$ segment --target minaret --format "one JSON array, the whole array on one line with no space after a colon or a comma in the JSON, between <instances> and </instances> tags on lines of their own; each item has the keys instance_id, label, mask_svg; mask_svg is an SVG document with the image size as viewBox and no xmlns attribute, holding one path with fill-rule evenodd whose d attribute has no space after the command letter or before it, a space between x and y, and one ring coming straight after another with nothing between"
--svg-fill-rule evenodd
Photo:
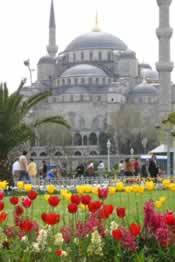
<instances>
[{"instance_id":1,"label":"minaret","mask_svg":"<svg viewBox=\"0 0 175 262\"><path fill-rule=\"evenodd\" d=\"M47 47L48 54L52 57L56 57L55 56L58 50L58 46L56 44L56 27L55 20L54 9L53 0L51 2L50 14L49 29L49 45Z\"/></svg>"},{"instance_id":2,"label":"minaret","mask_svg":"<svg viewBox=\"0 0 175 262\"><path fill-rule=\"evenodd\" d=\"M100 32L99 23L98 12L96 9L95 23L94 27L92 31L95 32Z\"/></svg>"},{"instance_id":3,"label":"minaret","mask_svg":"<svg viewBox=\"0 0 175 262\"><path fill-rule=\"evenodd\" d=\"M173 69L173 64L170 60L170 40L173 31L169 24L169 7L172 1L173 0L157 0L157 3L159 7L159 26L156 31L157 36L159 41L159 60L156 64L157 71L159 72L160 84L159 105L159 117L162 118L163 116L167 116L168 113L171 112L172 108L171 89L171 72Z\"/></svg>"}]
</instances>

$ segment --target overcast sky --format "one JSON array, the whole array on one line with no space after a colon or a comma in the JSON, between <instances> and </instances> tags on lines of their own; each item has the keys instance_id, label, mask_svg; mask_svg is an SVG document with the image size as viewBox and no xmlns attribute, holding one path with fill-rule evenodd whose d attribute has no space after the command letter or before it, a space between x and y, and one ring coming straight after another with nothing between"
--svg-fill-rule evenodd
<instances>
[{"instance_id":1,"label":"overcast sky","mask_svg":"<svg viewBox=\"0 0 175 262\"><path fill-rule=\"evenodd\" d=\"M99 15L99 22L101 30L107 32L114 34L126 43L129 49L134 50L140 62L149 62L153 68L158 59L158 41L155 34L155 30L158 25L158 8L155 0L73 0L54 0L56 24L57 28L57 43L59 47L59 52L63 51L66 46L76 37L91 30L94 24L94 19L97 8ZM29 74L26 67L22 64L24 60L30 58L32 68L36 70L37 63L40 57L46 54L46 46L48 43L48 29L50 6L51 0L0 0L0 31L1 35L0 44L0 82L6 81L11 91L15 90L21 79L25 77L29 79ZM175 30L175 0L173 0L170 12L170 21L171 27ZM171 43L171 60L175 62L175 35L172 36ZM172 78L175 82L175 69L172 74ZM36 80L36 73L33 73L33 80Z\"/></svg>"}]
</instances>

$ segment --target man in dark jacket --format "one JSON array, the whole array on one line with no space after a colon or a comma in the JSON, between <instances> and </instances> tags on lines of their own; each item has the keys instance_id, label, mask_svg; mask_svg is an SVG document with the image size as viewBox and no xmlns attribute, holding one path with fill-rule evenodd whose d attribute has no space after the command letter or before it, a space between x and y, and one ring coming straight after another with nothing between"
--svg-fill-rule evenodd
<instances>
[{"instance_id":1,"label":"man in dark jacket","mask_svg":"<svg viewBox=\"0 0 175 262\"><path fill-rule=\"evenodd\" d=\"M150 174L151 177L156 178L158 174L158 170L159 170L156 159L156 155L153 154L150 160L149 161L149 165L148 170Z\"/></svg>"}]
</instances>

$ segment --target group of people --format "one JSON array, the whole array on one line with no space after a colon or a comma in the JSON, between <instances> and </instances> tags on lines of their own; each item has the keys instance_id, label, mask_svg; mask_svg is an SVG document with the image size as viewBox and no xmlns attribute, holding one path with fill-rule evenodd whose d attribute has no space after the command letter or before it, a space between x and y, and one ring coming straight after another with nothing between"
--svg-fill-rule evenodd
<instances>
[{"instance_id":1,"label":"group of people","mask_svg":"<svg viewBox=\"0 0 175 262\"><path fill-rule=\"evenodd\" d=\"M15 185L17 181L22 181L34 184L36 184L36 178L38 170L37 169L37 165L31 157L29 161L28 162L27 156L28 152L27 151L23 151L21 155L20 155L18 159L16 159L12 166L12 172L14 183Z\"/></svg>"},{"instance_id":2,"label":"group of people","mask_svg":"<svg viewBox=\"0 0 175 262\"><path fill-rule=\"evenodd\" d=\"M152 178L156 178L159 172L159 167L157 162L156 155L153 154L150 159L149 159L145 162L141 164L140 163L136 157L134 160L130 160L129 158L125 159L125 161L121 160L119 164L119 175L122 176L136 176L140 175L143 177L151 176Z\"/></svg>"}]
</instances>

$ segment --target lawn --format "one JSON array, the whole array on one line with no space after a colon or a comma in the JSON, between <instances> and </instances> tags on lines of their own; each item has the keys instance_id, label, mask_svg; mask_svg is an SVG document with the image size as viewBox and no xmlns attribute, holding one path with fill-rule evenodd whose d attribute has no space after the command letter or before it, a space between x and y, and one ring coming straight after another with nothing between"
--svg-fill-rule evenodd
<instances>
[{"instance_id":1,"label":"lawn","mask_svg":"<svg viewBox=\"0 0 175 262\"><path fill-rule=\"evenodd\" d=\"M112 195L108 195L107 199L103 200L105 204L112 204L116 207L121 206L126 208L126 220L128 223L134 221L142 222L143 214L143 208L145 201L151 200L156 201L160 199L160 197L165 197L166 200L158 210L163 211L170 209L175 210L175 191L165 190L155 190L153 191L145 191L142 193L136 193L132 192L128 193L122 192L117 192ZM64 199L57 193L61 200L57 207L51 207L48 203L48 201L44 199L44 194L40 193L34 201L32 205L29 209L25 209L25 215L34 217L39 223L43 223L41 219L41 214L44 212L49 212L53 211L58 213L65 218L68 217L67 205L70 202ZM8 218L7 223L11 222L13 214L13 209L14 209L13 205L9 201L10 196L5 196L4 201L5 206L4 210L8 212ZM79 207L79 213L80 217L84 215L85 211ZM97 200L99 197L92 195L94 194L90 194L93 200ZM116 213L114 211L112 217L116 217ZM22 198L22 196L19 197Z\"/></svg>"}]
</instances>

